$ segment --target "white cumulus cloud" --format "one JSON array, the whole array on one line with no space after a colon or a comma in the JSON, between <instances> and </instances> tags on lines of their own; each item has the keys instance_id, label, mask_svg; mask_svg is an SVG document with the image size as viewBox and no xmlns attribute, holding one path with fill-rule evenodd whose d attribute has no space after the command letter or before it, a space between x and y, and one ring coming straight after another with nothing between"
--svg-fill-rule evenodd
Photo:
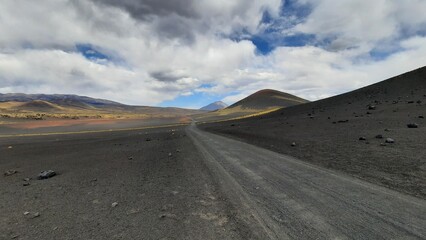
<instances>
[{"instance_id":1,"label":"white cumulus cloud","mask_svg":"<svg viewBox=\"0 0 426 240\"><path fill-rule=\"evenodd\" d=\"M296 5L308 5L312 11L300 19L290 19L295 25L285 27L293 34L312 34L316 40L298 47L275 43L270 45L278 46L266 55L258 55L255 44L248 40L236 40L230 37L237 35L251 36L264 33L270 25L261 22L266 10L271 19L277 23L284 15L281 0L257 1L253 0L211 1L179 0L127 0L123 1L101 0L42 0L38 1L16 0L3 0L0 9L0 92L51 93L71 93L109 99L130 104L156 105L180 96L190 96L200 93L219 97L230 103L263 88L271 88L291 93L313 100L351 90L426 65L426 18L422 11L426 6L425 0L396 1L338 0L298 0ZM96 59L97 52L106 55L107 59ZM82 52L77 49L81 45L90 47ZM198 105L192 101L188 106ZM90 58L83 55L90 54Z\"/></svg>"}]
</instances>

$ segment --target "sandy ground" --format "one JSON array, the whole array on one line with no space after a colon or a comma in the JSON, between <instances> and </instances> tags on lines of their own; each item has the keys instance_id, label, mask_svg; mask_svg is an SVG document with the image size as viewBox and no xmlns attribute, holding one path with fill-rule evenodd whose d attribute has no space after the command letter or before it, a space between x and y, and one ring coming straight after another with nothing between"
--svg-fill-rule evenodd
<instances>
[{"instance_id":1,"label":"sandy ground","mask_svg":"<svg viewBox=\"0 0 426 240\"><path fill-rule=\"evenodd\" d=\"M113 130L131 128L138 128L169 125L186 124L192 121L187 117L174 117L172 118L157 118L135 119L88 119L66 120L27 120L5 119L0 125L0 137L7 135L11 135L47 133L62 133L84 131L92 131Z\"/></svg>"},{"instance_id":2,"label":"sandy ground","mask_svg":"<svg viewBox=\"0 0 426 240\"><path fill-rule=\"evenodd\" d=\"M214 123L200 125L203 129L237 139L281 153L287 154L308 162L332 169L421 198L426 199L426 119L426 67L416 71L408 73L379 84L347 94L316 102L287 108L267 115L235 121ZM419 128L407 128L408 123L417 123ZM385 143L387 138L395 139L394 143ZM375 138L380 134L384 138ZM369 108L374 105L374 109Z\"/></svg>"},{"instance_id":3,"label":"sandy ground","mask_svg":"<svg viewBox=\"0 0 426 240\"><path fill-rule=\"evenodd\" d=\"M0 138L0 169L2 173L8 170L15 170L19 172L11 176L1 176L0 187L0 239L187 239L246 239L251 237L250 229L244 227L234 219L232 208L221 194L191 141L181 128L167 128L136 131L126 131L88 134L29 137ZM59 175L46 180L36 180L38 172L49 169L55 170ZM23 178L31 178L29 186L24 186ZM111 207L116 202L117 206Z\"/></svg>"},{"instance_id":4,"label":"sandy ground","mask_svg":"<svg viewBox=\"0 0 426 240\"><path fill-rule=\"evenodd\" d=\"M0 177L0 239L65 239L281 239L285 237L292 239L328 239L332 237L349 236L379 239L384 236L422 238L425 206L425 201L410 200L407 196L364 183L317 168L306 166L279 154L194 129L192 124L191 129L186 126L120 131L23 137L0 137L0 172L15 170L15 174ZM47 180L37 180L38 172L52 169L59 174ZM412 207L407 201L415 203Z\"/></svg>"}]
</instances>

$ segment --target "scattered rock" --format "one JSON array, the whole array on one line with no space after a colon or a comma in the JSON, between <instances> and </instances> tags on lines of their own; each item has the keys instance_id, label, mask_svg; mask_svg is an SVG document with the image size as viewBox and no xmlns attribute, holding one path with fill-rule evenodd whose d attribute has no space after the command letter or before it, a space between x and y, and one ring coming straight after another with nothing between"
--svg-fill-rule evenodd
<instances>
[{"instance_id":1,"label":"scattered rock","mask_svg":"<svg viewBox=\"0 0 426 240\"><path fill-rule=\"evenodd\" d=\"M375 138L378 139L383 139L383 135L379 134L380 135L376 135Z\"/></svg>"},{"instance_id":2,"label":"scattered rock","mask_svg":"<svg viewBox=\"0 0 426 240\"><path fill-rule=\"evenodd\" d=\"M364 137L360 137L359 140L361 141L365 141L368 140Z\"/></svg>"},{"instance_id":3,"label":"scattered rock","mask_svg":"<svg viewBox=\"0 0 426 240\"><path fill-rule=\"evenodd\" d=\"M422 102L423 101L419 100L418 99L417 104L421 104Z\"/></svg>"},{"instance_id":4,"label":"scattered rock","mask_svg":"<svg viewBox=\"0 0 426 240\"><path fill-rule=\"evenodd\" d=\"M349 122L349 120L339 120L338 123L345 123Z\"/></svg>"},{"instance_id":5,"label":"scattered rock","mask_svg":"<svg viewBox=\"0 0 426 240\"><path fill-rule=\"evenodd\" d=\"M56 172L55 172L52 170L46 170L48 171L43 171L39 174L38 179L41 180L50 178L56 176Z\"/></svg>"},{"instance_id":6,"label":"scattered rock","mask_svg":"<svg viewBox=\"0 0 426 240\"><path fill-rule=\"evenodd\" d=\"M421 115L419 116L418 117L418 118L423 119L425 118L423 117L425 116Z\"/></svg>"},{"instance_id":7,"label":"scattered rock","mask_svg":"<svg viewBox=\"0 0 426 240\"><path fill-rule=\"evenodd\" d=\"M24 184L23 182L23 186L29 186L31 184L29 182L25 182Z\"/></svg>"},{"instance_id":8,"label":"scattered rock","mask_svg":"<svg viewBox=\"0 0 426 240\"><path fill-rule=\"evenodd\" d=\"M13 147L12 146L8 146L8 149L12 149Z\"/></svg>"},{"instance_id":9,"label":"scattered rock","mask_svg":"<svg viewBox=\"0 0 426 240\"><path fill-rule=\"evenodd\" d=\"M172 155L172 153L169 153L168 156L171 157Z\"/></svg>"},{"instance_id":10,"label":"scattered rock","mask_svg":"<svg viewBox=\"0 0 426 240\"><path fill-rule=\"evenodd\" d=\"M23 181L29 182L31 179L32 178L24 178Z\"/></svg>"},{"instance_id":11,"label":"scattered rock","mask_svg":"<svg viewBox=\"0 0 426 240\"><path fill-rule=\"evenodd\" d=\"M133 160L133 156L129 156L128 159L129 160Z\"/></svg>"},{"instance_id":12,"label":"scattered rock","mask_svg":"<svg viewBox=\"0 0 426 240\"><path fill-rule=\"evenodd\" d=\"M161 219L169 218L172 219L177 219L177 216L174 214L169 213L166 213L162 214L158 217Z\"/></svg>"},{"instance_id":13,"label":"scattered rock","mask_svg":"<svg viewBox=\"0 0 426 240\"><path fill-rule=\"evenodd\" d=\"M376 108L376 106L374 105L368 105L368 110L375 110Z\"/></svg>"},{"instance_id":14,"label":"scattered rock","mask_svg":"<svg viewBox=\"0 0 426 240\"><path fill-rule=\"evenodd\" d=\"M390 132L390 129L387 128L383 130L386 132Z\"/></svg>"},{"instance_id":15,"label":"scattered rock","mask_svg":"<svg viewBox=\"0 0 426 240\"><path fill-rule=\"evenodd\" d=\"M229 125L232 127L233 127L236 125L234 124Z\"/></svg>"},{"instance_id":16,"label":"scattered rock","mask_svg":"<svg viewBox=\"0 0 426 240\"><path fill-rule=\"evenodd\" d=\"M4 174L4 176L11 176L18 173L18 171L16 170L7 170Z\"/></svg>"},{"instance_id":17,"label":"scattered rock","mask_svg":"<svg viewBox=\"0 0 426 240\"><path fill-rule=\"evenodd\" d=\"M380 146L388 146L384 143L381 143Z\"/></svg>"},{"instance_id":18,"label":"scattered rock","mask_svg":"<svg viewBox=\"0 0 426 240\"><path fill-rule=\"evenodd\" d=\"M296 143L294 142L292 142L291 146L294 147L296 146Z\"/></svg>"},{"instance_id":19,"label":"scattered rock","mask_svg":"<svg viewBox=\"0 0 426 240\"><path fill-rule=\"evenodd\" d=\"M408 126L406 127L411 128L418 128L419 125L415 123L410 123L406 125Z\"/></svg>"},{"instance_id":20,"label":"scattered rock","mask_svg":"<svg viewBox=\"0 0 426 240\"><path fill-rule=\"evenodd\" d=\"M33 214L32 218L37 218L41 216L39 212L37 212Z\"/></svg>"},{"instance_id":21,"label":"scattered rock","mask_svg":"<svg viewBox=\"0 0 426 240\"><path fill-rule=\"evenodd\" d=\"M407 101L408 104L410 104L414 103L414 101Z\"/></svg>"},{"instance_id":22,"label":"scattered rock","mask_svg":"<svg viewBox=\"0 0 426 240\"><path fill-rule=\"evenodd\" d=\"M30 214L31 213L27 211L23 213L25 216Z\"/></svg>"},{"instance_id":23,"label":"scattered rock","mask_svg":"<svg viewBox=\"0 0 426 240\"><path fill-rule=\"evenodd\" d=\"M146 138L145 142L146 141L148 142L151 141L153 140L150 138Z\"/></svg>"},{"instance_id":24,"label":"scattered rock","mask_svg":"<svg viewBox=\"0 0 426 240\"><path fill-rule=\"evenodd\" d=\"M119 205L118 202L115 202L111 204L111 207L115 208L116 207Z\"/></svg>"},{"instance_id":25,"label":"scattered rock","mask_svg":"<svg viewBox=\"0 0 426 240\"><path fill-rule=\"evenodd\" d=\"M391 138L387 138L385 142L388 143L394 143L395 141L395 140Z\"/></svg>"}]
</instances>

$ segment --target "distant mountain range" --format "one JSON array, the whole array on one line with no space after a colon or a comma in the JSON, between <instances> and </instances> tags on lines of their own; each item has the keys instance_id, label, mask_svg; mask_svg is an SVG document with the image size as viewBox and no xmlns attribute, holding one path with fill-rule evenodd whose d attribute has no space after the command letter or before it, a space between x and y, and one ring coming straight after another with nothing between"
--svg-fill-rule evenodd
<instances>
[{"instance_id":1,"label":"distant mountain range","mask_svg":"<svg viewBox=\"0 0 426 240\"><path fill-rule=\"evenodd\" d=\"M90 97L74 95L70 95L54 94L50 95L46 94L32 94L14 93L0 94L0 102L23 102L40 101L44 101L58 105L64 107L81 107L85 108L90 107L97 107L95 108L104 107L112 107L110 106L119 107L123 107L127 105L116 102L103 99L90 98Z\"/></svg>"},{"instance_id":2,"label":"distant mountain range","mask_svg":"<svg viewBox=\"0 0 426 240\"><path fill-rule=\"evenodd\" d=\"M132 106L123 104L116 102L103 99L92 98L84 96L54 94L50 95L46 94L34 94L12 93L6 94L0 94L0 114L10 117L16 118L20 118L37 114L43 114L52 117L63 116L86 117L97 117L101 116L118 117L133 115L137 115L141 117L178 117L202 112L197 110L178 108L169 108L142 106Z\"/></svg>"},{"instance_id":3,"label":"distant mountain range","mask_svg":"<svg viewBox=\"0 0 426 240\"><path fill-rule=\"evenodd\" d=\"M101 117L119 117L137 115L140 117L150 117L154 116L169 117L171 116L176 117L196 114L198 118L220 120L245 116L287 107L303 103L307 103L308 101L293 95L274 90L266 89L257 92L229 106L220 101L215 102L204 107L198 110L141 106L131 106L112 101L107 100L75 95L47 94L32 94L14 93L0 94L0 111L1 115L6 115L13 118L26 118L41 114L47 118L54 117Z\"/></svg>"},{"instance_id":4,"label":"distant mountain range","mask_svg":"<svg viewBox=\"0 0 426 240\"><path fill-rule=\"evenodd\" d=\"M229 106L225 103L221 101L217 101L201 108L200 109L200 110L209 111L214 111L228 107Z\"/></svg>"}]
</instances>

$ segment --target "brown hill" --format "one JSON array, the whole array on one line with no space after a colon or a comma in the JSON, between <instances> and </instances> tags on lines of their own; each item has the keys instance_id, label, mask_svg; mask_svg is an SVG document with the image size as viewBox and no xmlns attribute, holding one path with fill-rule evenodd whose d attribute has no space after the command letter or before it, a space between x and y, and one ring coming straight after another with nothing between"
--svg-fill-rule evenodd
<instances>
[{"instance_id":1,"label":"brown hill","mask_svg":"<svg viewBox=\"0 0 426 240\"><path fill-rule=\"evenodd\" d=\"M217 111L199 114L192 117L196 120L202 122L220 121L239 118L243 118L277 110L281 108L284 108L308 102L308 101L299 97L286 93L274 90L269 89L265 89L257 92L237 102L226 108Z\"/></svg>"},{"instance_id":2,"label":"brown hill","mask_svg":"<svg viewBox=\"0 0 426 240\"><path fill-rule=\"evenodd\" d=\"M426 149L423 145L426 141L426 122L424 118L426 114L426 66L416 70L354 91L318 101L286 108L261 116L227 122L207 124L202 125L205 129L239 139L279 152L291 155L314 164L344 172L369 181L420 197L426 198ZM408 128L407 124L417 124L418 128Z\"/></svg>"},{"instance_id":3,"label":"brown hill","mask_svg":"<svg viewBox=\"0 0 426 240\"><path fill-rule=\"evenodd\" d=\"M43 112L48 112L59 111L62 109L58 105L41 100L32 100L34 101L26 102L23 103L19 106L15 108L18 110L24 111Z\"/></svg>"},{"instance_id":4,"label":"brown hill","mask_svg":"<svg viewBox=\"0 0 426 240\"><path fill-rule=\"evenodd\" d=\"M268 89L264 89L257 92L243 99L228 107L229 109L241 107L243 109L266 109L274 107L287 107L296 105L309 102L308 101L299 97L286 93L275 90Z\"/></svg>"}]
</instances>

